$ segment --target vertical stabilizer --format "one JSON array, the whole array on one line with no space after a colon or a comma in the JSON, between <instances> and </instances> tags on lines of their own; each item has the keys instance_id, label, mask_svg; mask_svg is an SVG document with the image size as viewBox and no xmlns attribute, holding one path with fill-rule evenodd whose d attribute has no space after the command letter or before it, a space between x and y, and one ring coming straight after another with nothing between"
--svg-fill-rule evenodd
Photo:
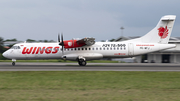
<instances>
[{"instance_id":1,"label":"vertical stabilizer","mask_svg":"<svg viewBox=\"0 0 180 101\"><path fill-rule=\"evenodd\" d=\"M176 17L175 15L165 15L167 16L163 16L160 20L156 27L149 32L145 35L141 37L139 41L141 40L141 42L146 43L156 43L167 44L169 42L169 38L170 38L173 27Z\"/></svg>"}]
</instances>

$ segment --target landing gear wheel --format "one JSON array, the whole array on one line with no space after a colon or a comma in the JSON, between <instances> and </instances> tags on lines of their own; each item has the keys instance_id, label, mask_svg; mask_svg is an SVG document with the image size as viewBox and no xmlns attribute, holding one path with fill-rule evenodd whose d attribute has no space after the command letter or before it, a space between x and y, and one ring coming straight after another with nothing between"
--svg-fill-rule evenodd
<instances>
[{"instance_id":1,"label":"landing gear wheel","mask_svg":"<svg viewBox=\"0 0 180 101\"><path fill-rule=\"evenodd\" d=\"M86 66L86 61L82 61L81 64L81 66Z\"/></svg>"},{"instance_id":2,"label":"landing gear wheel","mask_svg":"<svg viewBox=\"0 0 180 101\"><path fill-rule=\"evenodd\" d=\"M15 62L12 62L12 66L15 66Z\"/></svg>"},{"instance_id":3,"label":"landing gear wheel","mask_svg":"<svg viewBox=\"0 0 180 101\"><path fill-rule=\"evenodd\" d=\"M80 66L86 66L87 62L86 64L86 61L82 60L79 60L78 62Z\"/></svg>"}]
</instances>

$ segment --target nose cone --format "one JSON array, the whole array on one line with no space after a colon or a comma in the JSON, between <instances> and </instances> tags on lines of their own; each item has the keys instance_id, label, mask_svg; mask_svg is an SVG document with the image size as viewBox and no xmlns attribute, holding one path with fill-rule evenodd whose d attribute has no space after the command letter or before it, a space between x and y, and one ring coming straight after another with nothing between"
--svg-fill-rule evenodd
<instances>
[{"instance_id":1,"label":"nose cone","mask_svg":"<svg viewBox=\"0 0 180 101\"><path fill-rule=\"evenodd\" d=\"M7 58L8 58L8 54L7 51L2 54L2 55Z\"/></svg>"}]
</instances>

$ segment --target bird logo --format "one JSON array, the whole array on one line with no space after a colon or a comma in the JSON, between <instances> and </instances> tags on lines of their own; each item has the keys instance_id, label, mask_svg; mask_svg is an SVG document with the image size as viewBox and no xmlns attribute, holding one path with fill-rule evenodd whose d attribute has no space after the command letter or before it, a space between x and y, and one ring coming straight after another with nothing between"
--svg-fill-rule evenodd
<instances>
[{"instance_id":1,"label":"bird logo","mask_svg":"<svg viewBox=\"0 0 180 101\"><path fill-rule=\"evenodd\" d=\"M162 39L166 38L168 36L169 32L168 31L170 30L167 29L167 25L165 28L163 27L158 28L159 32L158 34L161 38Z\"/></svg>"}]
</instances>

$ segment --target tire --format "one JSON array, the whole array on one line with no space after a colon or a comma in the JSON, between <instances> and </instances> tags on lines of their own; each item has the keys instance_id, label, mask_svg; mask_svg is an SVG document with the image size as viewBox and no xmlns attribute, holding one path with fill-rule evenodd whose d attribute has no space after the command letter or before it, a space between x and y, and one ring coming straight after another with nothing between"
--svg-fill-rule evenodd
<instances>
[{"instance_id":1,"label":"tire","mask_svg":"<svg viewBox=\"0 0 180 101\"><path fill-rule=\"evenodd\" d=\"M79 60L78 63L80 66L86 66L87 62L86 64L86 61L82 60Z\"/></svg>"},{"instance_id":2,"label":"tire","mask_svg":"<svg viewBox=\"0 0 180 101\"><path fill-rule=\"evenodd\" d=\"M86 66L86 61L82 61L81 64L81 66Z\"/></svg>"},{"instance_id":3,"label":"tire","mask_svg":"<svg viewBox=\"0 0 180 101\"><path fill-rule=\"evenodd\" d=\"M12 62L12 66L15 66L15 62Z\"/></svg>"}]
</instances>

